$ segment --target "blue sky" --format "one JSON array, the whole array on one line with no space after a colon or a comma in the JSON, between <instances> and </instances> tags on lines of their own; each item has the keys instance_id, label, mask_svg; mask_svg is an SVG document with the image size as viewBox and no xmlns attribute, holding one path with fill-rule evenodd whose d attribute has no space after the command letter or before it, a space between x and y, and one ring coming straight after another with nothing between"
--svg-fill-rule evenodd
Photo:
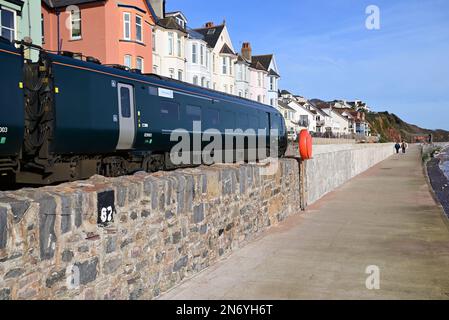
<instances>
[{"instance_id":1,"label":"blue sky","mask_svg":"<svg viewBox=\"0 0 449 320\"><path fill-rule=\"evenodd\" d=\"M260 0L191 0L167 0L167 11L182 10L189 20L190 27L199 27L209 20L220 24L225 18L236 50L241 49L241 42L250 41L255 54L275 53L282 77L280 87L309 98L319 98L324 100L343 99L360 99L366 101L376 111L391 111L407 121L431 129L441 128L449 130L449 0L280 0L276 1ZM368 30L365 26L366 15L365 10L369 4L380 7L381 30Z\"/></svg>"}]
</instances>

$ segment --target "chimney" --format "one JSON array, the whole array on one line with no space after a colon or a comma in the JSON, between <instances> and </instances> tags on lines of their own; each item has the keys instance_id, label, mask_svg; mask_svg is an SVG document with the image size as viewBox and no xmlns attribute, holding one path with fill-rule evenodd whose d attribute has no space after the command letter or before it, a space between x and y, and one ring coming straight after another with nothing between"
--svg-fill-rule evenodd
<instances>
[{"instance_id":1,"label":"chimney","mask_svg":"<svg viewBox=\"0 0 449 320\"><path fill-rule=\"evenodd\" d=\"M207 22L205 25L206 28L210 28L214 27L214 23L212 22Z\"/></svg>"},{"instance_id":2,"label":"chimney","mask_svg":"<svg viewBox=\"0 0 449 320\"><path fill-rule=\"evenodd\" d=\"M241 53L243 58L248 61L251 62L252 60L252 50L251 46L249 42L244 42L242 45Z\"/></svg>"}]
</instances>

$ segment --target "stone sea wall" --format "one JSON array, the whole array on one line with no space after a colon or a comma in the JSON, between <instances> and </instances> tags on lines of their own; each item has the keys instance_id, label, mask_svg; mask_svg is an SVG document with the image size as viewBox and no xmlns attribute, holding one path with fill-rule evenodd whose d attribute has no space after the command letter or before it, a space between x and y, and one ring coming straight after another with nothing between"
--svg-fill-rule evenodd
<instances>
[{"instance_id":1,"label":"stone sea wall","mask_svg":"<svg viewBox=\"0 0 449 320\"><path fill-rule=\"evenodd\" d=\"M220 165L152 174L140 173L133 176L110 179L97 176L87 181L64 184L59 186L0 193L0 299L151 299L168 290L183 280L206 268L252 239L265 230L291 215L300 213L300 178L298 160L285 158L273 175L263 175L266 168L262 165Z\"/></svg>"}]
</instances>

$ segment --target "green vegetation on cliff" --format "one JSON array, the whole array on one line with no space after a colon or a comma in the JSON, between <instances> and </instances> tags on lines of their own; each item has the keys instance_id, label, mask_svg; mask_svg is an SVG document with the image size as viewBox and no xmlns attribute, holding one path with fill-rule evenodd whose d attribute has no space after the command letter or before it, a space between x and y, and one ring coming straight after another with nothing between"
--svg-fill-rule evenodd
<instances>
[{"instance_id":1,"label":"green vegetation on cliff","mask_svg":"<svg viewBox=\"0 0 449 320\"><path fill-rule=\"evenodd\" d=\"M406 123L397 116L388 112L378 112L380 113L371 112L366 114L366 120L371 124L372 135L380 135L380 142L391 142L405 140L409 142L413 142L415 137L420 136L427 136L432 133L434 142L443 141L449 141L449 132L444 130L434 130L424 129L414 125Z\"/></svg>"}]
</instances>

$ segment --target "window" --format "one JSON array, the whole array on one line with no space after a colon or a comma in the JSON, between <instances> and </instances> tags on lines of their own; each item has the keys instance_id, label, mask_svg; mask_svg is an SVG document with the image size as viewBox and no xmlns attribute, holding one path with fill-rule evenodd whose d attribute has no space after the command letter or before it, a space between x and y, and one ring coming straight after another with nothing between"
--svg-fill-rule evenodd
<instances>
[{"instance_id":1,"label":"window","mask_svg":"<svg viewBox=\"0 0 449 320\"><path fill-rule=\"evenodd\" d=\"M271 106L275 106L275 100L273 97L270 102Z\"/></svg>"},{"instance_id":2,"label":"window","mask_svg":"<svg viewBox=\"0 0 449 320\"><path fill-rule=\"evenodd\" d=\"M201 108L196 106L188 105L186 107L186 113L187 117L190 122L197 121L201 121L202 119Z\"/></svg>"},{"instance_id":3,"label":"window","mask_svg":"<svg viewBox=\"0 0 449 320\"><path fill-rule=\"evenodd\" d=\"M201 86L204 87L205 87L206 83L205 77L202 77L201 80Z\"/></svg>"},{"instance_id":4,"label":"window","mask_svg":"<svg viewBox=\"0 0 449 320\"><path fill-rule=\"evenodd\" d=\"M261 95L258 95L257 98L257 100L259 103L262 102L262 98Z\"/></svg>"},{"instance_id":5,"label":"window","mask_svg":"<svg viewBox=\"0 0 449 320\"><path fill-rule=\"evenodd\" d=\"M216 82L214 82L213 85L213 90L216 90L217 86Z\"/></svg>"},{"instance_id":6,"label":"window","mask_svg":"<svg viewBox=\"0 0 449 320\"><path fill-rule=\"evenodd\" d=\"M231 84L230 89L230 93L233 94L234 92L234 88Z\"/></svg>"},{"instance_id":7,"label":"window","mask_svg":"<svg viewBox=\"0 0 449 320\"><path fill-rule=\"evenodd\" d=\"M45 34L44 29L45 31L44 26L45 26L44 21L44 16L45 15L41 14L41 33L42 31L41 35L43 45L45 42Z\"/></svg>"},{"instance_id":8,"label":"window","mask_svg":"<svg viewBox=\"0 0 449 320\"><path fill-rule=\"evenodd\" d=\"M270 89L271 91L275 91L276 90L275 85L275 81L276 81L275 77L270 77Z\"/></svg>"},{"instance_id":9,"label":"window","mask_svg":"<svg viewBox=\"0 0 449 320\"><path fill-rule=\"evenodd\" d=\"M245 113L239 113L237 117L237 128L245 130L248 126L248 115Z\"/></svg>"},{"instance_id":10,"label":"window","mask_svg":"<svg viewBox=\"0 0 449 320\"><path fill-rule=\"evenodd\" d=\"M181 35L179 34L177 34L177 51L178 57L181 57L182 55L182 42Z\"/></svg>"},{"instance_id":11,"label":"window","mask_svg":"<svg viewBox=\"0 0 449 320\"><path fill-rule=\"evenodd\" d=\"M169 32L168 35L168 49L169 55L173 55L174 53L174 36L173 32Z\"/></svg>"},{"instance_id":12,"label":"window","mask_svg":"<svg viewBox=\"0 0 449 320\"><path fill-rule=\"evenodd\" d=\"M183 71L182 70L178 70L178 80L183 81Z\"/></svg>"},{"instance_id":13,"label":"window","mask_svg":"<svg viewBox=\"0 0 449 320\"><path fill-rule=\"evenodd\" d=\"M216 56L214 52L212 59L213 58L212 62L213 68L213 72L216 72Z\"/></svg>"},{"instance_id":14,"label":"window","mask_svg":"<svg viewBox=\"0 0 449 320\"><path fill-rule=\"evenodd\" d=\"M258 86L261 87L262 87L262 73L260 72L258 72Z\"/></svg>"},{"instance_id":15,"label":"window","mask_svg":"<svg viewBox=\"0 0 449 320\"><path fill-rule=\"evenodd\" d=\"M129 68L133 67L132 66L132 59L131 55L125 55L124 60L124 65Z\"/></svg>"},{"instance_id":16,"label":"window","mask_svg":"<svg viewBox=\"0 0 449 320\"><path fill-rule=\"evenodd\" d=\"M156 30L153 29L152 32L152 51L155 52L156 52Z\"/></svg>"},{"instance_id":17,"label":"window","mask_svg":"<svg viewBox=\"0 0 449 320\"><path fill-rule=\"evenodd\" d=\"M210 88L210 81L207 81L207 88Z\"/></svg>"},{"instance_id":18,"label":"window","mask_svg":"<svg viewBox=\"0 0 449 320\"><path fill-rule=\"evenodd\" d=\"M172 68L169 69L169 74L170 78L174 79L172 78L174 78L175 70Z\"/></svg>"},{"instance_id":19,"label":"window","mask_svg":"<svg viewBox=\"0 0 449 320\"><path fill-rule=\"evenodd\" d=\"M131 104L130 97L131 93L129 88L125 87L121 87L120 89L121 105L121 109L122 117L125 118L130 118L131 116Z\"/></svg>"},{"instance_id":20,"label":"window","mask_svg":"<svg viewBox=\"0 0 449 320\"><path fill-rule=\"evenodd\" d=\"M239 97L243 97L243 92L240 90L239 89L238 95Z\"/></svg>"},{"instance_id":21,"label":"window","mask_svg":"<svg viewBox=\"0 0 449 320\"><path fill-rule=\"evenodd\" d=\"M81 37L81 12L78 8L77 10L72 10L71 13L71 39L80 39Z\"/></svg>"},{"instance_id":22,"label":"window","mask_svg":"<svg viewBox=\"0 0 449 320\"><path fill-rule=\"evenodd\" d=\"M232 75L233 73L233 65L231 57L229 57L229 74Z\"/></svg>"},{"instance_id":23,"label":"window","mask_svg":"<svg viewBox=\"0 0 449 320\"><path fill-rule=\"evenodd\" d=\"M237 70L237 80L243 80L243 65L238 65L236 66Z\"/></svg>"},{"instance_id":24,"label":"window","mask_svg":"<svg viewBox=\"0 0 449 320\"><path fill-rule=\"evenodd\" d=\"M124 13L123 14L124 31L124 35L123 35L125 40L131 40L131 14L127 12L126 12Z\"/></svg>"},{"instance_id":25,"label":"window","mask_svg":"<svg viewBox=\"0 0 449 320\"><path fill-rule=\"evenodd\" d=\"M207 124L212 128L216 128L219 126L220 122L220 113L218 110L212 109L207 109L206 108L204 117Z\"/></svg>"},{"instance_id":26,"label":"window","mask_svg":"<svg viewBox=\"0 0 449 320\"><path fill-rule=\"evenodd\" d=\"M227 57L222 57L222 61L223 65L222 68L223 68L222 72L223 74L227 74L227 61L228 63Z\"/></svg>"},{"instance_id":27,"label":"window","mask_svg":"<svg viewBox=\"0 0 449 320\"><path fill-rule=\"evenodd\" d=\"M167 120L175 121L179 120L179 104L172 102L165 101L161 101L160 104L160 108L161 118Z\"/></svg>"},{"instance_id":28,"label":"window","mask_svg":"<svg viewBox=\"0 0 449 320\"><path fill-rule=\"evenodd\" d=\"M142 21L142 17L136 15L136 40L140 42L143 42L143 34Z\"/></svg>"},{"instance_id":29,"label":"window","mask_svg":"<svg viewBox=\"0 0 449 320\"><path fill-rule=\"evenodd\" d=\"M224 88L224 92L227 93L228 91L228 87L225 83Z\"/></svg>"},{"instance_id":30,"label":"window","mask_svg":"<svg viewBox=\"0 0 449 320\"><path fill-rule=\"evenodd\" d=\"M201 65L204 65L204 45L201 45L200 48L200 61Z\"/></svg>"},{"instance_id":31,"label":"window","mask_svg":"<svg viewBox=\"0 0 449 320\"><path fill-rule=\"evenodd\" d=\"M144 59L140 57L137 57L136 60L136 69L140 70L143 74L144 70Z\"/></svg>"},{"instance_id":32,"label":"window","mask_svg":"<svg viewBox=\"0 0 449 320\"><path fill-rule=\"evenodd\" d=\"M198 85L198 76L194 76L193 79L193 83L194 85Z\"/></svg>"},{"instance_id":33,"label":"window","mask_svg":"<svg viewBox=\"0 0 449 320\"><path fill-rule=\"evenodd\" d=\"M192 63L196 64L197 62L197 46L196 44L192 44Z\"/></svg>"},{"instance_id":34,"label":"window","mask_svg":"<svg viewBox=\"0 0 449 320\"><path fill-rule=\"evenodd\" d=\"M206 68L210 67L209 66L209 53L206 49L206 57L205 55L206 59Z\"/></svg>"},{"instance_id":35,"label":"window","mask_svg":"<svg viewBox=\"0 0 449 320\"><path fill-rule=\"evenodd\" d=\"M156 74L158 73L158 66L157 65L153 65L153 73Z\"/></svg>"}]
</instances>

